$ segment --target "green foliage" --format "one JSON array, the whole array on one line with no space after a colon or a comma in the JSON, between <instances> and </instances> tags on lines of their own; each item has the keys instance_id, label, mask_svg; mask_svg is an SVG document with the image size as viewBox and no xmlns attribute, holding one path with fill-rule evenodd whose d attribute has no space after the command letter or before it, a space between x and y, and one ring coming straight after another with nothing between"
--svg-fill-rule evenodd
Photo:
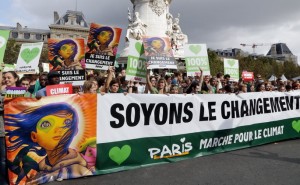
<instances>
[{"instance_id":1,"label":"green foliage","mask_svg":"<svg viewBox=\"0 0 300 185\"><path fill-rule=\"evenodd\" d=\"M18 58L18 53L19 55L21 45L16 43L16 41L14 40L8 40L5 53L4 56L4 63L9 64L14 64L16 63Z\"/></svg>"},{"instance_id":2,"label":"green foliage","mask_svg":"<svg viewBox=\"0 0 300 185\"><path fill-rule=\"evenodd\" d=\"M254 72L255 76L257 74L261 74L261 75L264 79L268 79L271 75L276 75L274 76L279 77L283 74L285 75L287 79L290 79L295 77L300 76L300 67L292 62L290 61L281 62L283 61L277 61L274 59L267 57L260 57L262 56L257 57L249 56L245 57L241 56L239 56L235 59L239 60L240 70L240 74L244 71ZM215 75L219 72L223 72L224 74L224 69L223 58L220 57L213 51L208 50L208 54L212 76L217 76Z\"/></svg>"}]
</instances>

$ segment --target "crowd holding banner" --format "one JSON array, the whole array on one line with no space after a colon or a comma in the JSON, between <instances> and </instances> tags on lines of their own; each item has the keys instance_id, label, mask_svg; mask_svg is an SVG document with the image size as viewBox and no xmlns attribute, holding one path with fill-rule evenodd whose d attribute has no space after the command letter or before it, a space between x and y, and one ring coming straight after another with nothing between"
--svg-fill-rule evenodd
<instances>
[{"instance_id":1,"label":"crowd holding banner","mask_svg":"<svg viewBox=\"0 0 300 185\"><path fill-rule=\"evenodd\" d=\"M266 81L258 74L246 71L239 75L239 60L224 59L224 71L212 76L210 70L206 44L189 44L185 46L186 74L177 70L177 62L173 55L170 38L144 36L141 41L130 40L127 67L118 72L114 68L121 33L121 29L92 23L86 47L83 39L48 39L49 63L43 64L45 73L36 74L43 43L22 44L15 71L6 71L3 62L3 57L9 31L0 31L0 61L2 69L1 94L0 149L6 149L7 167L1 170L2 181L7 169L10 184L40 184L52 181L107 173L136 168L143 166L170 162L273 142L300 136L300 106L299 81ZM0 154L1 163L5 162L4 156ZM5 136L6 146L2 144ZM246 93L248 92L266 92L264 93ZM22 75L21 80L16 72Z\"/></svg>"}]
</instances>

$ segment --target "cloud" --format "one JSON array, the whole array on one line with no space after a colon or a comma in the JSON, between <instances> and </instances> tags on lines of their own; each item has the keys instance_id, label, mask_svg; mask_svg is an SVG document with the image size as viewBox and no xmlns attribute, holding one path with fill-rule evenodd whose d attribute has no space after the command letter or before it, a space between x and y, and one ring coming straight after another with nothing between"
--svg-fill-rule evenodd
<instances>
[{"instance_id":1,"label":"cloud","mask_svg":"<svg viewBox=\"0 0 300 185\"><path fill-rule=\"evenodd\" d=\"M175 18L180 12L180 24L184 33L188 35L190 43L207 43L208 47L216 49L237 48L252 52L252 47L241 47L240 43L252 44L255 43L270 43L285 42L293 53L300 56L300 47L298 43L298 34L300 30L300 23L299 21L300 13L299 9L300 5L300 1L288 1L284 0L268 1L254 0L250 1L242 0L180 0L173 0L171 4L170 11ZM62 16L68 10L75 10L76 6L75 4L76 0L52 0L50 4L42 0L4 0L7 4L7 11L1 14L4 19L0 18L0 22L5 23L9 21L10 25L14 25L18 22L32 28L41 28L48 29L48 25L53 23L53 12L56 11ZM94 22L124 28L122 37L124 37L128 23L127 16L127 8L133 9L130 0L113 0L109 1L89 0L77 0L77 10L82 11L85 15L88 22ZM269 49L267 45L256 48L257 53L266 54Z\"/></svg>"}]
</instances>

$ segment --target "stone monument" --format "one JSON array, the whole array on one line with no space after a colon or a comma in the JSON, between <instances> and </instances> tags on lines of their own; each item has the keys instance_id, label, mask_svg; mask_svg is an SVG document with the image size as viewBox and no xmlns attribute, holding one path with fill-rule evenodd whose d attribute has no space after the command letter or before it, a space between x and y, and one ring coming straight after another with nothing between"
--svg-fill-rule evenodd
<instances>
[{"instance_id":1,"label":"stone monument","mask_svg":"<svg viewBox=\"0 0 300 185\"><path fill-rule=\"evenodd\" d=\"M174 18L169 9L172 0L131 0L133 7L132 11L128 8L128 22L129 20L125 41L126 39L125 48L121 53L119 61L122 63L127 59L128 53L129 39L141 40L143 36L168 37L170 38L172 45L173 51L175 58L183 58L183 45L188 42L188 37L182 31L180 27L179 22L180 15Z\"/></svg>"}]
</instances>

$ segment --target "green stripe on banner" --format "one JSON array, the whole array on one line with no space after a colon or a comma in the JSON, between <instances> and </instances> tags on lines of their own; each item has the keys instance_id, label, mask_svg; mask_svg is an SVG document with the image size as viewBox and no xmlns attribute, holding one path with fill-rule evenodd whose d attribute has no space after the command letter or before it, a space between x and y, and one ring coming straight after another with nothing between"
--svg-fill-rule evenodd
<instances>
[{"instance_id":1,"label":"green stripe on banner","mask_svg":"<svg viewBox=\"0 0 300 185\"><path fill-rule=\"evenodd\" d=\"M144 138L110 143L100 144L97 145L97 151L98 155L96 164L97 174L102 174L137 168L150 165L174 162L186 159L207 155L240 149L288 139L295 138L299 138L300 134L300 117L297 118L282 120L274 122L262 123L248 126L244 126L233 129L195 133L182 135L151 138Z\"/></svg>"}]
</instances>

